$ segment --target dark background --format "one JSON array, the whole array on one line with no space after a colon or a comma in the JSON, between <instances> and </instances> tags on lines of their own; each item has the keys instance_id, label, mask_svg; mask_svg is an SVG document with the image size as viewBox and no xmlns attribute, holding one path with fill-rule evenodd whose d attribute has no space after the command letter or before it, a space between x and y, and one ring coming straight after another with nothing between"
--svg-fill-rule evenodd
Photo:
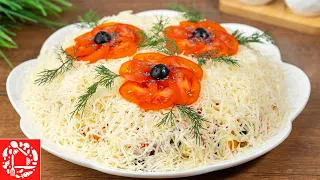
<instances>
[{"instance_id":1,"label":"dark background","mask_svg":"<svg viewBox=\"0 0 320 180\"><path fill-rule=\"evenodd\" d=\"M239 166L190 178L223 179L253 179L257 178L276 179L320 179L320 120L319 116L320 102L320 74L319 70L320 64L320 36L314 36L308 35L262 23L220 13L218 6L218 0L192 0L182 1L176 0L172 1L148 0L70 0L77 10L70 11L61 15L60 22L69 23L76 22L78 14L83 14L91 8L99 11L102 16L112 15L118 13L119 11L131 9L136 12L153 9L162 9L166 8L165 3L171 2L195 8L199 11L204 11L208 19L221 23L230 22L247 24L269 32L274 38L277 44L280 49L283 61L293 64L301 68L309 77L311 81L312 87L311 97L305 109L300 116L296 118L293 124L293 129L290 135L283 143L273 150L260 158ZM42 153L42 169L41 171L43 180L59 179L72 180L85 179L89 180L98 179L118 179L123 178L106 174L70 163L52 155L43 150ZM15 66L27 60L36 58L43 43L53 31L43 26L33 25L24 25L22 29L17 32L18 36L14 39L20 47L16 50L4 50L5 53ZM19 122L20 118L11 105L6 94L5 85L7 77L11 70L5 62L0 59L0 138L25 138L19 126Z\"/></svg>"}]
</instances>

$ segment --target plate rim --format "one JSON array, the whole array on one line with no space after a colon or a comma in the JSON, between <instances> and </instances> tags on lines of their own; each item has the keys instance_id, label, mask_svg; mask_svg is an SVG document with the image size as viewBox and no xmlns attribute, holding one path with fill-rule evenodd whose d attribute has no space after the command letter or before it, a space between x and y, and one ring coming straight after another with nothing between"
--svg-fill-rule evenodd
<instances>
[{"instance_id":1,"label":"plate rim","mask_svg":"<svg viewBox=\"0 0 320 180\"><path fill-rule=\"evenodd\" d=\"M310 81L307 75L299 68L294 65L287 63L283 62L284 64L292 66L296 68L302 72L305 76L308 81L309 87L309 91L308 98L305 103L295 114L296 115L292 117L292 121L287 120L288 128L284 135L275 143L271 146L264 150L253 152L253 155L248 155L238 159L232 159L224 161L224 163L217 166L214 164L209 164L189 169L177 171L169 172L142 172L128 171L120 170L108 167L104 167L92 161L80 159L80 160L69 156L70 154L61 148L59 148L64 154L58 152L47 143L45 142L41 146L43 149L56 156L63 159L78 165L90 168L101 172L110 174L115 175L127 177L150 178L161 178L184 177L193 176L228 168L236 166L247 162L257 158L270 151L276 147L284 141L289 135L292 129L292 122L302 111L306 105L310 96L311 90L311 86ZM18 70L27 65L31 62L36 63L37 59L33 59L24 62L15 67L10 73L7 79L7 83L6 88L10 102L21 118L20 121L20 127L23 133L29 138L34 138L28 131L23 123L29 121L25 118L24 118L22 113L13 99L11 93L10 84L13 74ZM73 24L62 28L51 34L46 41L50 39L53 35L61 30L70 26L74 26L76 24ZM160 12L163 10L150 10L139 12L141 13L150 12L148 13L156 12ZM245 24L231 23L221 23L224 24L233 24L244 25L253 28L258 29L256 28ZM42 51L43 47L42 45L40 52ZM30 123L31 126L34 123Z\"/></svg>"}]
</instances>

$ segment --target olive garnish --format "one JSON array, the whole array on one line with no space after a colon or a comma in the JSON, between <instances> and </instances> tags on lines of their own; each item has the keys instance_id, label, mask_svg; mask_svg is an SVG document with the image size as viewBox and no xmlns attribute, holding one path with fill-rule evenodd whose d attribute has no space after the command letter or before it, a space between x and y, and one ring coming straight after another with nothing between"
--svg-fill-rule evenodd
<instances>
[{"instance_id":1,"label":"olive garnish","mask_svg":"<svg viewBox=\"0 0 320 180\"><path fill-rule=\"evenodd\" d=\"M210 36L208 32L203 28L197 28L192 34L193 36L199 38L203 38L204 39L209 37Z\"/></svg>"},{"instance_id":2,"label":"olive garnish","mask_svg":"<svg viewBox=\"0 0 320 180\"><path fill-rule=\"evenodd\" d=\"M102 44L107 43L111 40L111 36L106 32L105 31L101 31L97 33L94 38L94 42L97 44Z\"/></svg>"},{"instance_id":3,"label":"olive garnish","mask_svg":"<svg viewBox=\"0 0 320 180\"><path fill-rule=\"evenodd\" d=\"M163 79L167 77L169 75L170 71L170 70L166 65L162 64L158 64L154 66L151 70L151 77L157 80Z\"/></svg>"}]
</instances>

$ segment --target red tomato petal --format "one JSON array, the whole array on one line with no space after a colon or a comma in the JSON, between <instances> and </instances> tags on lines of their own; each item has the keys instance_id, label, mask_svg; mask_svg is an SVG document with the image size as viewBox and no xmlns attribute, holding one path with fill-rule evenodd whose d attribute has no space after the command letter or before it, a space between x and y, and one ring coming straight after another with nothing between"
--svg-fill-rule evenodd
<instances>
[{"instance_id":1,"label":"red tomato petal","mask_svg":"<svg viewBox=\"0 0 320 180\"><path fill-rule=\"evenodd\" d=\"M67 48L66 51L69 54L75 57L79 60L89 60L91 64L99 60L105 58L105 59L109 58L113 59L120 58L128 56L132 56L137 50L137 42L140 40L139 35L140 29L136 27L131 25L112 22L106 23L100 25L96 27L91 31L83 34L75 38L75 45ZM114 40L108 43L107 47L95 44L94 39L95 35L100 31L104 31L110 34L115 34L115 36L112 36ZM75 55L74 51L76 48L77 50Z\"/></svg>"},{"instance_id":2,"label":"red tomato petal","mask_svg":"<svg viewBox=\"0 0 320 180\"><path fill-rule=\"evenodd\" d=\"M162 59L166 57L167 56L159 53L140 53L136 55L135 55L133 59L133 61L140 61L149 62L154 64L158 64L161 63Z\"/></svg>"},{"instance_id":3,"label":"red tomato petal","mask_svg":"<svg viewBox=\"0 0 320 180\"><path fill-rule=\"evenodd\" d=\"M180 26L188 30L189 31L193 32L195 29L199 27L199 24L195 22L183 21L181 23L180 21Z\"/></svg>"},{"instance_id":4,"label":"red tomato petal","mask_svg":"<svg viewBox=\"0 0 320 180\"><path fill-rule=\"evenodd\" d=\"M115 59L124 57L131 56L135 54L137 50L137 44L131 41L125 41L118 43L111 47L110 49L110 53L107 58L110 59Z\"/></svg>"},{"instance_id":5,"label":"red tomato petal","mask_svg":"<svg viewBox=\"0 0 320 180\"><path fill-rule=\"evenodd\" d=\"M172 39L173 38L180 39L184 39L189 38L188 34L190 34L190 31L189 31L182 27L178 26L170 26L166 28L165 28L164 32L168 38Z\"/></svg>"},{"instance_id":6,"label":"red tomato petal","mask_svg":"<svg viewBox=\"0 0 320 180\"><path fill-rule=\"evenodd\" d=\"M182 57L176 56L166 56L168 57L164 58L163 63L169 66L180 67L186 68L190 70L195 74L199 81L200 80L201 80L203 75L203 71L201 67L197 64L190 60L186 59Z\"/></svg>"},{"instance_id":7,"label":"red tomato petal","mask_svg":"<svg viewBox=\"0 0 320 180\"><path fill-rule=\"evenodd\" d=\"M177 68L178 70L175 74L175 76L173 77L177 84L180 91L180 97L181 98L177 99L176 104L189 105L193 103L198 99L200 92L201 88L201 84L200 83L193 73L193 72L187 69L183 68Z\"/></svg>"},{"instance_id":8,"label":"red tomato petal","mask_svg":"<svg viewBox=\"0 0 320 180\"><path fill-rule=\"evenodd\" d=\"M81 35L76 38L75 37L75 41L76 45L80 46L84 46L94 44L94 39L93 41L95 34L91 34L93 33L91 31L86 33L82 35Z\"/></svg>"},{"instance_id":9,"label":"red tomato petal","mask_svg":"<svg viewBox=\"0 0 320 180\"><path fill-rule=\"evenodd\" d=\"M90 63L93 63L97 61L106 57L107 57L107 56L109 52L109 48L110 48L109 44L105 44L107 45L104 45L99 49L91 54L87 56L79 58L79 60L88 61L90 61Z\"/></svg>"},{"instance_id":10,"label":"red tomato petal","mask_svg":"<svg viewBox=\"0 0 320 180\"><path fill-rule=\"evenodd\" d=\"M199 27L201 27L205 29L210 32L211 31L216 30L224 32L226 32L226 30L221 26L220 25L220 24L210 21L203 21L199 23Z\"/></svg>"},{"instance_id":11,"label":"red tomato petal","mask_svg":"<svg viewBox=\"0 0 320 180\"><path fill-rule=\"evenodd\" d=\"M145 98L149 96L150 93L149 92L148 88L143 86L143 84L135 82L130 81L126 81L126 82L122 84L119 90L119 92L123 98L130 102L138 104L141 100L141 98Z\"/></svg>"}]
</instances>

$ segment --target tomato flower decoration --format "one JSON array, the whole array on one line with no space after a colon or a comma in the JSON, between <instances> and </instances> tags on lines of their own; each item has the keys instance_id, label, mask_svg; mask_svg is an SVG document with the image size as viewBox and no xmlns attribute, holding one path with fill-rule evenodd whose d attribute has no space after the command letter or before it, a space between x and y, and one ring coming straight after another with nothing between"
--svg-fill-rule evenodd
<instances>
[{"instance_id":1,"label":"tomato flower decoration","mask_svg":"<svg viewBox=\"0 0 320 180\"><path fill-rule=\"evenodd\" d=\"M157 110L171 107L176 104L189 105L195 102L198 98L200 93L201 87L200 81L201 81L203 74L202 69L195 63L187 59L177 56L168 56L157 53L142 53L134 56L132 60L125 62L120 68L119 72L120 76L128 80L122 84L119 90L122 97L128 101L136 104L144 110Z\"/></svg>"},{"instance_id":2,"label":"tomato flower decoration","mask_svg":"<svg viewBox=\"0 0 320 180\"><path fill-rule=\"evenodd\" d=\"M134 55L137 50L139 40L140 42L139 34L141 30L133 25L111 22L102 24L94 28L94 29L75 38L75 45L71 46L66 49L66 52L74 57L78 60L90 61L91 64L101 59L113 59L125 57Z\"/></svg>"},{"instance_id":3,"label":"tomato flower decoration","mask_svg":"<svg viewBox=\"0 0 320 180\"><path fill-rule=\"evenodd\" d=\"M174 41L177 45L178 49L178 53L183 53L187 55L192 54L196 55L208 51L212 51L216 52L216 57L236 54L238 50L238 43L236 39L232 35L228 34L226 30L218 24L210 21L203 21L198 23L194 22L184 21L177 26L170 26L165 28L164 32L166 36Z\"/></svg>"}]
</instances>

